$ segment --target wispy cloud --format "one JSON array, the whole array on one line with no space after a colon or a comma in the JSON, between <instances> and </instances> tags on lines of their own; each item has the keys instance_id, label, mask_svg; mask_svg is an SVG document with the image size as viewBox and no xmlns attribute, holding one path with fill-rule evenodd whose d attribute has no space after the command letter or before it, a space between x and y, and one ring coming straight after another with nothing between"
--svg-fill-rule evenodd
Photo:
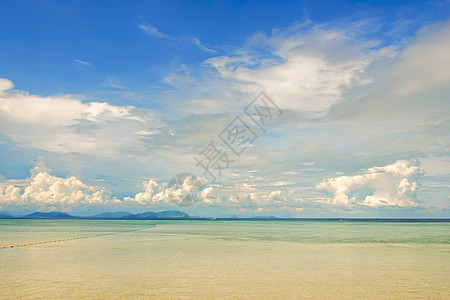
<instances>
[{"instance_id":1,"label":"wispy cloud","mask_svg":"<svg viewBox=\"0 0 450 300\"><path fill-rule=\"evenodd\" d=\"M115 80L110 77L108 77L106 83L103 84L103 86L108 87L120 89L129 89L126 86L122 85L121 81L119 80Z\"/></svg>"},{"instance_id":2,"label":"wispy cloud","mask_svg":"<svg viewBox=\"0 0 450 300\"><path fill-rule=\"evenodd\" d=\"M170 36L166 34L159 31L159 29L154 26L150 25L138 24L138 27L149 35L155 37L163 39L171 40L183 45L187 45L185 44L188 43L192 44L197 47L203 51L210 53L216 53L218 52L209 48L208 48L202 44L200 40L196 37L181 38L177 37Z\"/></svg>"},{"instance_id":3,"label":"wispy cloud","mask_svg":"<svg viewBox=\"0 0 450 300\"><path fill-rule=\"evenodd\" d=\"M156 27L149 25L138 24L138 27L148 34L155 37L167 39L171 39L169 36L159 31Z\"/></svg>"},{"instance_id":4,"label":"wispy cloud","mask_svg":"<svg viewBox=\"0 0 450 300\"><path fill-rule=\"evenodd\" d=\"M91 63L89 62L77 59L74 59L74 60L78 65L87 66L91 66Z\"/></svg>"},{"instance_id":5,"label":"wispy cloud","mask_svg":"<svg viewBox=\"0 0 450 300\"><path fill-rule=\"evenodd\" d=\"M206 52L215 53L217 53L217 51L210 49L204 46L201 42L197 37L191 37L190 40L192 43L201 49Z\"/></svg>"}]
</instances>

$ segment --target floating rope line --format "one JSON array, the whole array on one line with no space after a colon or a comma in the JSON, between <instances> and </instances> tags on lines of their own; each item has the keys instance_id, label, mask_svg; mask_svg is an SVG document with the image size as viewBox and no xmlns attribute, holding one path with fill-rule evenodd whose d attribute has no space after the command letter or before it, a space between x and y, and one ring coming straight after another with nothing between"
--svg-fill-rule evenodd
<instances>
[{"instance_id":1,"label":"floating rope line","mask_svg":"<svg viewBox=\"0 0 450 300\"><path fill-rule=\"evenodd\" d=\"M76 240L92 238L105 236L112 235L127 233L142 231L152 228L156 227L156 225L151 223L151 227L143 229L132 230L128 231L118 232L109 233L94 235L89 236L72 238L56 240L52 241L48 241L32 243L28 243L15 245L5 246L0 246L0 249L18 248L30 246L46 244L53 243L63 242Z\"/></svg>"}]
</instances>

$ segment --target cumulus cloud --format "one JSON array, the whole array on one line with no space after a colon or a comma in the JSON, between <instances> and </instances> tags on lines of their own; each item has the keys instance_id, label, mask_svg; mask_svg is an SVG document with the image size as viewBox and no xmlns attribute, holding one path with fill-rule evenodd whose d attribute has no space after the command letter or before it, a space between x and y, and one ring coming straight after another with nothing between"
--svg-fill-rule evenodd
<instances>
[{"instance_id":1,"label":"cumulus cloud","mask_svg":"<svg viewBox=\"0 0 450 300\"><path fill-rule=\"evenodd\" d=\"M411 207L418 206L416 193L419 185L418 178L424 174L419 167L418 162L402 160L386 166L369 168L365 174L352 176L342 176L325 180L316 186L317 190L324 190L333 195L325 202L334 206L353 207L359 205L371 207L384 207L388 206L405 207Z\"/></svg>"},{"instance_id":2,"label":"cumulus cloud","mask_svg":"<svg viewBox=\"0 0 450 300\"><path fill-rule=\"evenodd\" d=\"M104 187L88 185L75 176L64 178L51 175L51 171L42 163L38 163L36 167L30 170L31 176L23 180L8 180L0 184L0 208L14 211L27 209L44 210L69 210L93 207L93 206L106 208L121 207L157 207L190 206L194 204L198 206L216 206L237 209L244 208L261 212L273 209L280 211L284 210L301 209L300 201L293 196L295 190L276 190L263 192L251 185L245 183L227 187L218 184L210 185L207 179L202 177L188 176L181 177L176 181L158 181L153 179L143 182L143 191L137 193L132 197L126 197L122 199L112 196L110 191Z\"/></svg>"},{"instance_id":3,"label":"cumulus cloud","mask_svg":"<svg viewBox=\"0 0 450 300\"><path fill-rule=\"evenodd\" d=\"M371 80L363 76L366 69L374 60L380 57L391 55L394 49L377 47L377 41L366 41L358 35L352 34L360 24L348 24L340 28L328 28L324 25L299 24L282 30L273 30L270 37L263 33L259 33L252 36L244 47L232 55L211 58L207 61L219 74L222 78L231 80L231 86L236 90L246 93L255 93L259 90L263 90L276 97L277 102L282 108L305 112L324 112L332 105L343 99L344 92L347 88L367 84Z\"/></svg>"},{"instance_id":4,"label":"cumulus cloud","mask_svg":"<svg viewBox=\"0 0 450 300\"><path fill-rule=\"evenodd\" d=\"M137 193L132 197L125 197L121 200L111 196L111 192L107 188L85 184L74 176L63 178L50 175L50 171L43 164L39 164L30 171L31 176L25 180L17 180L16 185L9 182L0 184L0 207L11 210L18 209L69 209L92 206L117 207L127 207L144 206L148 207L189 206L193 204L203 206L215 205L221 207L231 209L242 209L255 212L276 212L289 211L300 212L306 207L313 207L298 196L298 189L290 188L272 190L268 189L262 190L256 186L246 183L227 186L217 184L209 186L207 180L201 177L187 176L177 183L153 180L143 182L144 190ZM419 184L418 179L423 175L417 163L410 161L397 161L396 163L382 167L374 167L367 170L365 174L352 176L342 176L328 179L317 185L316 189L328 191L332 196L322 203L336 207L356 208L361 207L413 207L418 206L416 196Z\"/></svg>"},{"instance_id":5,"label":"cumulus cloud","mask_svg":"<svg viewBox=\"0 0 450 300\"><path fill-rule=\"evenodd\" d=\"M133 133L141 131L153 131L163 125L151 110L139 109L132 106L117 106L102 102L90 102L84 103L78 98L68 95L42 97L21 91L11 90L13 86L12 82L6 79L0 79L0 128L1 132L19 144L58 153L65 153L74 152L88 154L111 154L129 148L138 148L141 144L140 136Z\"/></svg>"},{"instance_id":6,"label":"cumulus cloud","mask_svg":"<svg viewBox=\"0 0 450 300\"><path fill-rule=\"evenodd\" d=\"M212 203L215 201L211 197L212 187L206 187L207 179L200 177L195 177L190 175L184 177L180 177L180 182L163 182L161 184L154 180L150 180L143 183L144 191L138 193L133 197L125 197L124 202L129 203L133 203L141 205L168 204L171 202L180 206L188 206L194 204L194 202L201 203Z\"/></svg>"},{"instance_id":7,"label":"cumulus cloud","mask_svg":"<svg viewBox=\"0 0 450 300\"><path fill-rule=\"evenodd\" d=\"M43 164L39 164L31 170L31 176L26 180L27 182L23 188L13 184L0 183L0 206L6 209L22 208L28 208L41 209L50 207L53 208L70 208L82 206L101 205L105 205L120 202L116 199L110 197L109 193L105 188L87 185L75 177L62 178L50 175L48 170Z\"/></svg>"},{"instance_id":8,"label":"cumulus cloud","mask_svg":"<svg viewBox=\"0 0 450 300\"><path fill-rule=\"evenodd\" d=\"M0 96L3 96L5 92L13 88L14 87L13 83L9 80L4 78L0 78Z\"/></svg>"},{"instance_id":9,"label":"cumulus cloud","mask_svg":"<svg viewBox=\"0 0 450 300\"><path fill-rule=\"evenodd\" d=\"M180 206L187 206L195 203L195 205L217 205L222 207L235 208L264 208L269 209L275 207L279 208L286 207L300 207L300 202L294 195L295 191L294 189L262 191L251 185L245 183L226 186L218 184L212 185L208 185L208 180L202 177L187 176L176 185L165 182L160 183L154 180L150 180L143 183L144 187L144 191L138 193L133 197L125 197L123 201L124 204L152 205L173 203Z\"/></svg>"},{"instance_id":10,"label":"cumulus cloud","mask_svg":"<svg viewBox=\"0 0 450 300\"><path fill-rule=\"evenodd\" d=\"M176 184L169 182L150 180L143 183L144 191L138 193L133 197L126 197L122 200L112 197L110 191L103 187L87 185L74 176L63 178L50 175L50 170L42 163L38 163L36 167L30 170L31 176L24 180L12 180L0 184L0 208L5 209L37 209L41 210L49 208L54 209L67 209L78 208L82 206L106 206L110 207L125 206L152 206L156 205L165 206L174 205L185 206L192 205L193 201L199 204L211 204L217 202L212 193L214 188L205 184L209 183L205 178L189 176Z\"/></svg>"},{"instance_id":11,"label":"cumulus cloud","mask_svg":"<svg viewBox=\"0 0 450 300\"><path fill-rule=\"evenodd\" d=\"M281 190L279 189L270 191L261 191L257 189L253 189L250 191L240 191L234 192L228 197L227 202L223 205L242 208L264 209L264 211L273 209L277 210L282 209L301 208L302 205L300 199L294 195L296 190L290 189Z\"/></svg>"}]
</instances>

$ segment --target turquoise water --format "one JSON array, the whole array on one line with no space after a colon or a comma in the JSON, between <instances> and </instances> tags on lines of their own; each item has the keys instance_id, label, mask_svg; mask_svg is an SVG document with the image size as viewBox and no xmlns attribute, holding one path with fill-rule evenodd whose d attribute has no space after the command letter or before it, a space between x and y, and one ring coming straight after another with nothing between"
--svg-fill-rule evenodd
<instances>
[{"instance_id":1,"label":"turquoise water","mask_svg":"<svg viewBox=\"0 0 450 300\"><path fill-rule=\"evenodd\" d=\"M450 223L409 223L278 221L208 221L48 220L0 220L0 262L0 299L34 298L53 299L131 299L140 298L177 299L245 298L258 299L295 299L302 298L325 299L378 299L382 298L399 299L450 299Z\"/></svg>"},{"instance_id":2,"label":"turquoise water","mask_svg":"<svg viewBox=\"0 0 450 300\"><path fill-rule=\"evenodd\" d=\"M55 240L85 238L104 235L124 233L136 230L148 229L154 225L171 225L165 230L167 234L208 236L223 239L249 240L279 242L312 243L401 243L432 244L450 244L450 223L430 223L368 222L308 221L217 221L175 220L171 221L139 220L14 220L6 219L0 221L0 246L22 245L28 243L35 243L50 242Z\"/></svg>"},{"instance_id":3,"label":"turquoise water","mask_svg":"<svg viewBox=\"0 0 450 300\"><path fill-rule=\"evenodd\" d=\"M16 220L12 219L0 219L0 247L20 246L24 246L32 244L41 244L41 243L95 237L107 235L123 233L152 227L153 225L147 221L130 221L126 220L122 221L106 220L76 220L36 219L20 219Z\"/></svg>"},{"instance_id":4,"label":"turquoise water","mask_svg":"<svg viewBox=\"0 0 450 300\"><path fill-rule=\"evenodd\" d=\"M450 244L450 223L431 223L367 222L312 221L159 221L154 224L171 224L171 229L167 229L166 233L208 236L214 236L221 239L228 239L304 243L406 243L429 244Z\"/></svg>"}]
</instances>

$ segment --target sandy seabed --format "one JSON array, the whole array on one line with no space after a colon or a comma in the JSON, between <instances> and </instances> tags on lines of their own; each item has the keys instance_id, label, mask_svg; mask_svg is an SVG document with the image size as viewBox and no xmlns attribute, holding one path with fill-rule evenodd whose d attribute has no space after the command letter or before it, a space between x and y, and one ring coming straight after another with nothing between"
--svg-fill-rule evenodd
<instances>
[{"instance_id":1,"label":"sandy seabed","mask_svg":"<svg viewBox=\"0 0 450 300\"><path fill-rule=\"evenodd\" d=\"M392 298L397 299L450 298L450 244L385 243L309 243L282 241L271 239L252 239L236 233L258 224L247 224L241 229L226 230L227 224L220 225L221 230L213 229L214 234L209 234L208 226L219 226L207 223L193 225L188 231L181 229L186 225L168 222L145 230L22 247L9 248L0 250L0 299L30 298L55 299L108 299L115 298L208 299L240 298L263 299L273 298L284 299L310 298L317 299ZM277 234L273 229L269 234Z\"/></svg>"}]
</instances>

